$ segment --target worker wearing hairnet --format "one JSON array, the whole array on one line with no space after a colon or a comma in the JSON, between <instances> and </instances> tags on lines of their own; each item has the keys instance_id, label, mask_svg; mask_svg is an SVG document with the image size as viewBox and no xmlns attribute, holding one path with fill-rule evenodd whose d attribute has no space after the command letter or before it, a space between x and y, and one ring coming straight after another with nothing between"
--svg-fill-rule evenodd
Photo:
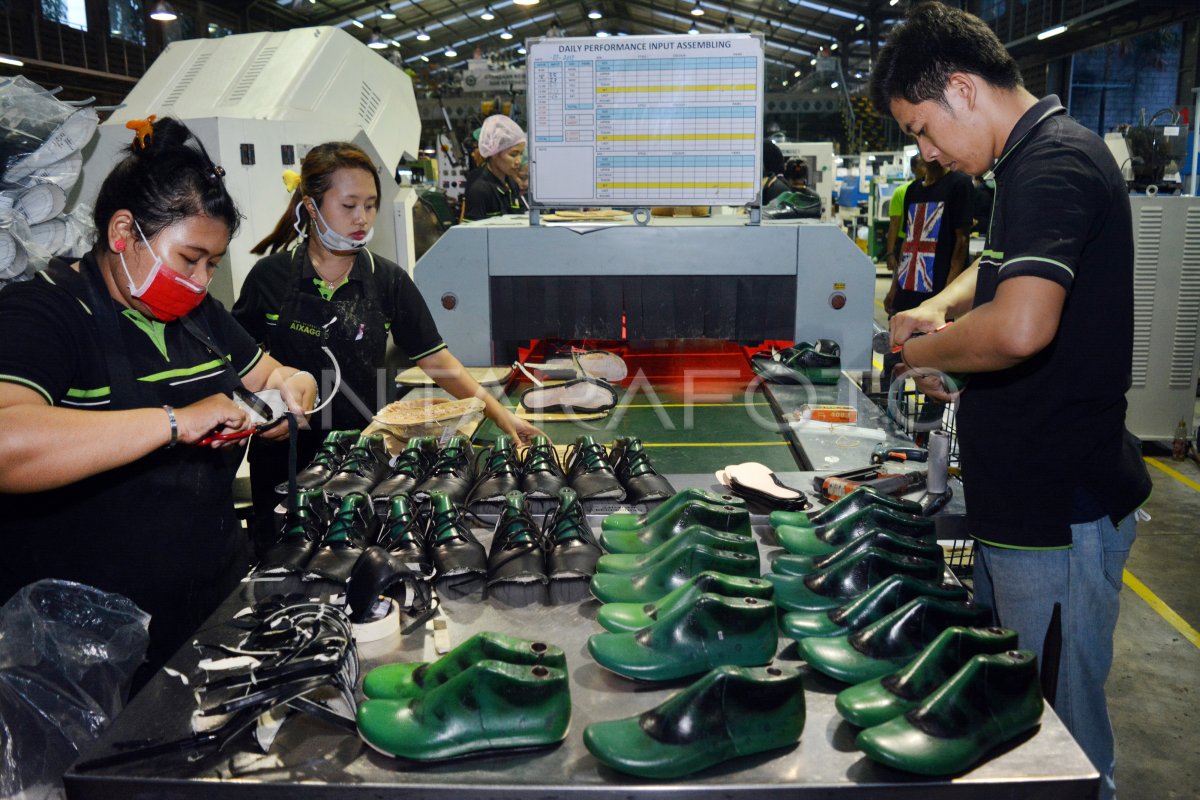
<instances>
[{"instance_id":1,"label":"worker wearing hairnet","mask_svg":"<svg viewBox=\"0 0 1200 800\"><path fill-rule=\"evenodd\" d=\"M479 152L486 160L486 164L479 177L470 184L466 193L464 219L477 220L508 214L521 213L528 209L522 197L519 182L519 171L524 159L526 143L526 134L516 122L504 115L492 115L484 121L479 136Z\"/></svg>"}]
</instances>

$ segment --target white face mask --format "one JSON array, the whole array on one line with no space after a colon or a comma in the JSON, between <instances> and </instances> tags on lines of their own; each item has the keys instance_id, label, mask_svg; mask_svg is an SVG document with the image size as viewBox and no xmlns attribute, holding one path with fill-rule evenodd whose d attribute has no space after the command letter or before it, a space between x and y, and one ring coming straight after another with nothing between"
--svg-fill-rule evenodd
<instances>
[{"instance_id":1,"label":"white face mask","mask_svg":"<svg viewBox=\"0 0 1200 800\"><path fill-rule=\"evenodd\" d=\"M367 230L362 240L357 240L343 235L333 230L314 203L312 208L316 213L316 219L320 224L313 224L320 242L329 250L333 252L356 251L363 249L372 240L374 231L373 227ZM301 229L300 218L301 203L296 206L294 227L301 236L306 235L305 231ZM320 229L323 225L325 230Z\"/></svg>"}]
</instances>

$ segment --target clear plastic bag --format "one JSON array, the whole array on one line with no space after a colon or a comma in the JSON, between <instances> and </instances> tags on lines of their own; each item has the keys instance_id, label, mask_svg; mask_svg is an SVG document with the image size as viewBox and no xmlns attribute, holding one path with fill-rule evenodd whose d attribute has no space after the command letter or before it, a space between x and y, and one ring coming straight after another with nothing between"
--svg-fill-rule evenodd
<instances>
[{"instance_id":1,"label":"clear plastic bag","mask_svg":"<svg viewBox=\"0 0 1200 800\"><path fill-rule=\"evenodd\" d=\"M83 148L91 138L98 124L98 118L94 109L79 107L59 100L46 90L22 76L0 80L0 166L4 171L3 180L9 183L20 183L36 171L60 161Z\"/></svg>"},{"instance_id":2,"label":"clear plastic bag","mask_svg":"<svg viewBox=\"0 0 1200 800\"><path fill-rule=\"evenodd\" d=\"M12 797L30 800L62 796L61 774L76 760L82 747L95 740L123 707L134 671L143 661L149 640L149 616L125 597L69 581L43 580L22 588L0 610L0 798Z\"/></svg>"}]
</instances>

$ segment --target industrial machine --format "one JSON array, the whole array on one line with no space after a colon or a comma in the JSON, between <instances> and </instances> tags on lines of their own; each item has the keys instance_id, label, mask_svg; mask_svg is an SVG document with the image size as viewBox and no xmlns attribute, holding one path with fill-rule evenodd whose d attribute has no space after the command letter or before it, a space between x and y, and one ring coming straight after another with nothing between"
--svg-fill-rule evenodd
<instances>
[{"instance_id":1,"label":"industrial machine","mask_svg":"<svg viewBox=\"0 0 1200 800\"><path fill-rule=\"evenodd\" d=\"M417 201L414 188L397 186L394 176L398 164L419 154L420 123L411 81L403 71L339 28L322 27L173 42L163 51L116 111L101 125L88 152L74 203L92 203L105 176L133 138L125 122L150 115L173 116L187 124L225 171L227 186L245 216L239 232L231 243L226 268L218 271L210 291L220 300L231 305L256 258L248 250L272 230L286 206L288 195L280 178L284 169L298 170L302 158L314 145L333 140L351 141L364 149L379 168L382 188L372 250L411 270L414 259L411 206Z\"/></svg>"},{"instance_id":2,"label":"industrial machine","mask_svg":"<svg viewBox=\"0 0 1200 800\"><path fill-rule=\"evenodd\" d=\"M649 340L693 338L722 339L751 344L774 339L802 340L831 339L840 343L843 370L869 370L875 279L873 265L835 225L813 221L766 221L754 227L735 214L705 218L652 218L646 226L633 223L531 226L525 217L505 217L457 226L448 231L419 262L414 277L448 346L468 366L510 362L518 345L540 338Z\"/></svg>"}]
</instances>

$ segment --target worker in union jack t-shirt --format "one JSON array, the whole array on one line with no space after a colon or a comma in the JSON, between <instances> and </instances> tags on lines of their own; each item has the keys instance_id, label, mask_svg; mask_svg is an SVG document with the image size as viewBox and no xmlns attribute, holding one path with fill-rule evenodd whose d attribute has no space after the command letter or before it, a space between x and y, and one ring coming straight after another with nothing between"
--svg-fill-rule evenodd
<instances>
[{"instance_id":1,"label":"worker in union jack t-shirt","mask_svg":"<svg viewBox=\"0 0 1200 800\"><path fill-rule=\"evenodd\" d=\"M968 237L972 225L973 189L970 177L960 172L947 172L942 165L935 161L927 164L924 180L915 180L907 187L904 201L903 222L905 234L892 284L883 303L889 317L898 312L914 308L926 299L939 292L965 268L968 251ZM889 354L885 357L881 388L886 391L895 364L899 363L899 355Z\"/></svg>"}]
</instances>

